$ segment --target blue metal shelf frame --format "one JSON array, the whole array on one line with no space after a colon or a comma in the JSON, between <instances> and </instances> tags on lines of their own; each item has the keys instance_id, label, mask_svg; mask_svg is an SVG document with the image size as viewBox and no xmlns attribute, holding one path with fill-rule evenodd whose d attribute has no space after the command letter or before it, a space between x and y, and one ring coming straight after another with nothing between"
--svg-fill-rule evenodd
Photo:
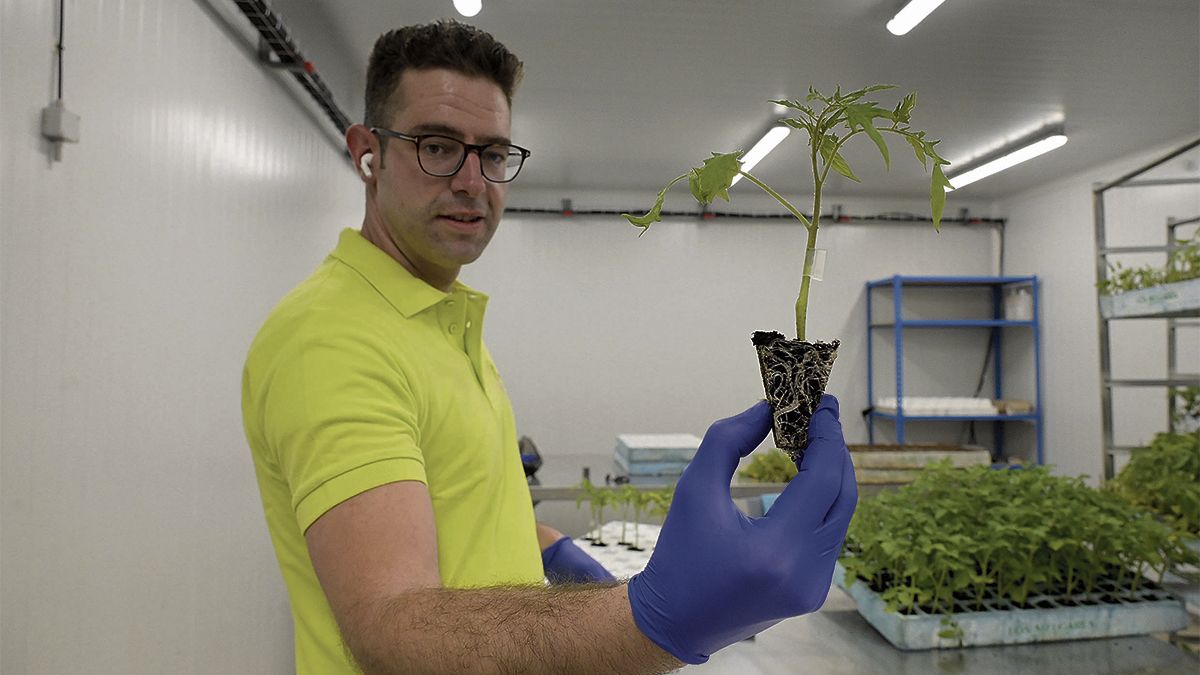
<instances>
[{"instance_id":1,"label":"blue metal shelf frame","mask_svg":"<svg viewBox=\"0 0 1200 675\"><path fill-rule=\"evenodd\" d=\"M996 456L1002 457L1004 441L1003 423L1014 421L1032 422L1035 426L1036 443L1035 452L1037 464L1044 463L1044 411L1041 387L1040 317L1040 288L1037 276L895 276L867 282L866 291L868 374L868 406L874 403L874 351L871 330L877 328L893 329L897 408L895 414L873 411L867 416L869 443L874 443L874 419L887 419L895 422L898 444L905 444L905 426L907 421L992 421ZM903 360L904 332L905 328L986 328L992 330L994 398L1003 398L1002 337L1005 328L1030 328L1034 348L1035 386L1034 412L1028 414L964 416L960 415L932 416L905 415L903 408ZM980 320L904 320L902 313L904 286L919 287L983 287L991 290L992 318ZM1030 286L1032 299L1033 319L1029 321L1014 321L1002 319L1003 291L1011 286ZM893 318L891 322L873 322L873 290L887 287L892 292Z\"/></svg>"}]
</instances>

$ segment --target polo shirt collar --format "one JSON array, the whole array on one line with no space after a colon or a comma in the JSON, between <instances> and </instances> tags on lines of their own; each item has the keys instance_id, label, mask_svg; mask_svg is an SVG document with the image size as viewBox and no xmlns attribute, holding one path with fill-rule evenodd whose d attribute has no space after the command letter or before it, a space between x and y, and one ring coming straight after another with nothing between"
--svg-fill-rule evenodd
<instances>
[{"instance_id":1,"label":"polo shirt collar","mask_svg":"<svg viewBox=\"0 0 1200 675\"><path fill-rule=\"evenodd\" d=\"M443 292L411 274L406 268L365 238L356 230L347 227L340 234L337 246L330 255L358 272L398 311L406 318L410 318L437 304L453 294L463 294L477 300L486 301L487 296L456 280L450 293Z\"/></svg>"}]
</instances>

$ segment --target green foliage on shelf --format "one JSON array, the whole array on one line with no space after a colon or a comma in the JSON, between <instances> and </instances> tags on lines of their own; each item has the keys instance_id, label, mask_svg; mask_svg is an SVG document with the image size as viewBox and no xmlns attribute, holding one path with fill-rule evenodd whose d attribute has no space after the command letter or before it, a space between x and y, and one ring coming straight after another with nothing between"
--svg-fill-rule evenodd
<instances>
[{"instance_id":1,"label":"green foliage on shelf","mask_svg":"<svg viewBox=\"0 0 1200 675\"><path fill-rule=\"evenodd\" d=\"M910 613L918 607L930 613L951 614L957 605L970 611L981 609L988 598L1006 600L1020 606L1034 595L1129 594L1139 589L1148 571L1162 572L1176 564L1200 562L1200 558L1186 547L1186 535L1109 491L1089 488L1080 478L1053 477L1045 467L999 470L981 466L955 470L946 462L925 469L913 484L862 500L852 521L841 560L849 584L861 580L880 593L889 610ZM1114 584L1102 591L1101 582Z\"/></svg>"},{"instance_id":2,"label":"green foliage on shelf","mask_svg":"<svg viewBox=\"0 0 1200 675\"><path fill-rule=\"evenodd\" d=\"M740 477L756 482L779 483L787 483L798 474L795 462L783 452L777 448L764 453L753 454L750 463L737 472Z\"/></svg>"},{"instance_id":3,"label":"green foliage on shelf","mask_svg":"<svg viewBox=\"0 0 1200 675\"><path fill-rule=\"evenodd\" d=\"M1158 433L1148 446L1133 451L1129 462L1114 480L1107 483L1106 487L1134 504L1150 510L1163 517L1167 522L1192 535L1200 536L1200 431L1186 433Z\"/></svg>"},{"instance_id":4,"label":"green foliage on shelf","mask_svg":"<svg viewBox=\"0 0 1200 675\"><path fill-rule=\"evenodd\" d=\"M1097 286L1101 295L1115 295L1135 290L1200 278L1200 229L1190 240L1178 240L1174 242L1181 247L1171 251L1166 265L1161 267L1150 265L1133 268L1126 268L1119 262L1109 263L1109 277L1099 282Z\"/></svg>"},{"instance_id":5,"label":"green foliage on shelf","mask_svg":"<svg viewBox=\"0 0 1200 675\"><path fill-rule=\"evenodd\" d=\"M1195 430L1200 424L1200 386L1173 388L1169 393L1169 397L1173 400L1175 412L1173 417L1176 428L1185 428L1185 430Z\"/></svg>"}]
</instances>

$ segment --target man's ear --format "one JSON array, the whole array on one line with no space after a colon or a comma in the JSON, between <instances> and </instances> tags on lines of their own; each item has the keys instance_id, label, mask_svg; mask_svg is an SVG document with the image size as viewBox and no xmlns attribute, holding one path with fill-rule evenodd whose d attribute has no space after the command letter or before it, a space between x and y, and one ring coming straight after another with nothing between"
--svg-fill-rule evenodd
<instances>
[{"instance_id":1,"label":"man's ear","mask_svg":"<svg viewBox=\"0 0 1200 675\"><path fill-rule=\"evenodd\" d=\"M378 154L378 140L368 128L361 124L356 124L349 127L346 132L346 144L350 157L364 180L372 179L375 174L373 168L374 159Z\"/></svg>"}]
</instances>

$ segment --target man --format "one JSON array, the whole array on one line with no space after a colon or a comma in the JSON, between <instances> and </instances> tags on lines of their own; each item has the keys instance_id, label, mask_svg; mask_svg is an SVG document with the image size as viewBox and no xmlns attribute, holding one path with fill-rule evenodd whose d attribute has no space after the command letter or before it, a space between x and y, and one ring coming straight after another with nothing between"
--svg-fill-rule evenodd
<instances>
[{"instance_id":1,"label":"man","mask_svg":"<svg viewBox=\"0 0 1200 675\"><path fill-rule=\"evenodd\" d=\"M759 444L770 428L766 402L713 425L682 480L650 564L627 584L597 583L544 586L543 575L599 580L607 573L557 532L536 524L518 453L511 406L481 337L485 296L456 280L461 266L478 259L497 228L510 182L529 153L510 141L510 98L521 76L521 62L488 34L456 22L445 21L388 32L375 44L368 71L366 123L349 128L346 142L366 188L362 231L345 230L332 254L272 312L250 349L243 378L243 411L268 524L292 603L299 673L662 672L707 659L709 654L790 616L816 610L823 601L856 499L854 479L832 396L814 413L805 468L765 518L749 520L731 502L727 488L738 460Z\"/></svg>"}]
</instances>

